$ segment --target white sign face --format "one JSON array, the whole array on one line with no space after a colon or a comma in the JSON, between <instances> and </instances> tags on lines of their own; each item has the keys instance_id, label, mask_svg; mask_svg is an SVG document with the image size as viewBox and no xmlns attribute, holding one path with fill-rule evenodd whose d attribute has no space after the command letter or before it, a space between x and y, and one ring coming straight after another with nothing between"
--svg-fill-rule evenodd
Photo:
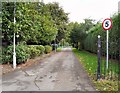
<instances>
[{"instance_id":1,"label":"white sign face","mask_svg":"<svg viewBox=\"0 0 120 93\"><path fill-rule=\"evenodd\" d=\"M108 18L104 20L102 24L103 29L105 30L109 30L112 26L112 20Z\"/></svg>"}]
</instances>

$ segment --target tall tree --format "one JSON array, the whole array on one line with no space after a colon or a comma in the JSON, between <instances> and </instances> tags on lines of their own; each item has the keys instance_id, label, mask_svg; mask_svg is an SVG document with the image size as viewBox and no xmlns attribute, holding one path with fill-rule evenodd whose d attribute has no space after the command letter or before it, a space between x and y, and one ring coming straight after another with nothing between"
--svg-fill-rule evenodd
<instances>
[{"instance_id":1,"label":"tall tree","mask_svg":"<svg viewBox=\"0 0 120 93\"><path fill-rule=\"evenodd\" d=\"M54 24L57 28L58 32L56 36L56 41L59 42L64 38L65 38L65 36L67 32L66 33L67 29L66 31L67 27L68 19L68 13L65 13L63 9L59 6L59 4L55 2L56 3L51 3L47 4L47 8L48 7L53 20L54 20Z\"/></svg>"},{"instance_id":2,"label":"tall tree","mask_svg":"<svg viewBox=\"0 0 120 93\"><path fill-rule=\"evenodd\" d=\"M3 39L2 37L3 42L7 42L8 46L10 44L12 44L13 40L13 32L20 36L16 39L20 42L26 42L30 44L50 44L56 38L58 31L58 29L55 23L56 21L54 20L50 10L46 4L42 3L38 4L39 3L23 3L17 2L16 5L16 12L15 19L16 17L16 22L15 26L13 21L14 13L13 14L14 7L14 3L10 2L5 2L4 4L3 2L2 13L2 25ZM56 20L58 20L57 18Z\"/></svg>"}]
</instances>

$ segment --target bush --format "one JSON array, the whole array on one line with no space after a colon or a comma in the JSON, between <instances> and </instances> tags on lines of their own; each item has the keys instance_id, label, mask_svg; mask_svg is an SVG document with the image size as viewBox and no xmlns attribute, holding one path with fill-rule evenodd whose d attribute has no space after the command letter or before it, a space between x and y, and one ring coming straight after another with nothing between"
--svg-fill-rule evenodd
<instances>
[{"instance_id":1,"label":"bush","mask_svg":"<svg viewBox=\"0 0 120 93\"><path fill-rule=\"evenodd\" d=\"M38 46L34 45L29 45L29 53L31 58L33 58L40 55L41 51L36 48Z\"/></svg>"},{"instance_id":2,"label":"bush","mask_svg":"<svg viewBox=\"0 0 120 93\"><path fill-rule=\"evenodd\" d=\"M16 49L16 59L17 63L22 63L26 61L28 61L26 60L30 58L30 56L29 51L27 46L21 45L19 46L17 46Z\"/></svg>"},{"instance_id":3,"label":"bush","mask_svg":"<svg viewBox=\"0 0 120 93\"><path fill-rule=\"evenodd\" d=\"M61 48L57 48L57 52L61 52Z\"/></svg>"},{"instance_id":4,"label":"bush","mask_svg":"<svg viewBox=\"0 0 120 93\"><path fill-rule=\"evenodd\" d=\"M52 51L52 47L48 45L46 45L45 48L45 53L50 53Z\"/></svg>"},{"instance_id":5,"label":"bush","mask_svg":"<svg viewBox=\"0 0 120 93\"><path fill-rule=\"evenodd\" d=\"M2 64L2 47L0 47L0 64Z\"/></svg>"},{"instance_id":6,"label":"bush","mask_svg":"<svg viewBox=\"0 0 120 93\"><path fill-rule=\"evenodd\" d=\"M35 47L39 50L40 50L41 53L39 54L44 54L45 50L45 47L42 45L38 45Z\"/></svg>"},{"instance_id":7,"label":"bush","mask_svg":"<svg viewBox=\"0 0 120 93\"><path fill-rule=\"evenodd\" d=\"M24 62L30 57L27 46L23 45L17 45L16 48L16 60L17 64L23 63ZM2 49L2 64L10 62L8 63L11 63L13 62L13 46L9 46L7 47Z\"/></svg>"},{"instance_id":8,"label":"bush","mask_svg":"<svg viewBox=\"0 0 120 93\"><path fill-rule=\"evenodd\" d=\"M16 60L17 64L23 63L27 61L27 59L32 58L33 58L42 54L45 52L46 53L50 53L52 51L52 47L47 45L45 47L41 45L28 45L30 46L26 45L24 45L20 44L22 45L17 45L16 48ZM13 46L14 45L2 48L2 57L1 56L0 58L2 58L2 61L1 63L4 64L9 63L13 63Z\"/></svg>"},{"instance_id":9,"label":"bush","mask_svg":"<svg viewBox=\"0 0 120 93\"><path fill-rule=\"evenodd\" d=\"M9 47L2 48L2 64L11 63L13 58L12 55L13 57L13 53L12 49L13 51L13 46L7 46Z\"/></svg>"}]
</instances>

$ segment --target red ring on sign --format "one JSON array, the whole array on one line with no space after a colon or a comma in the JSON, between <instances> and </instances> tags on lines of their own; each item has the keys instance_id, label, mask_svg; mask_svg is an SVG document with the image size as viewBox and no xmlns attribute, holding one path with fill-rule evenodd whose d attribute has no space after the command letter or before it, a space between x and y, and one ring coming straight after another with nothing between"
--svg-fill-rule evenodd
<instances>
[{"instance_id":1,"label":"red ring on sign","mask_svg":"<svg viewBox=\"0 0 120 93\"><path fill-rule=\"evenodd\" d=\"M112 20L109 18L108 18L104 19L104 21L102 22L102 26L104 30L108 30L112 28ZM110 27L106 29L106 27L105 29L103 25L106 20L109 20L111 23Z\"/></svg>"}]
</instances>

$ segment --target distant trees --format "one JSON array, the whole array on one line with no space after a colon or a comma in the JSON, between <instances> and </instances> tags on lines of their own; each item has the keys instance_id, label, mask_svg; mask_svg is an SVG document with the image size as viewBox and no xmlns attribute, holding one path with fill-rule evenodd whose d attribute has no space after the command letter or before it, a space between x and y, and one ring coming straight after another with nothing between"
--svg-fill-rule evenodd
<instances>
[{"instance_id":1,"label":"distant trees","mask_svg":"<svg viewBox=\"0 0 120 93\"><path fill-rule=\"evenodd\" d=\"M76 22L71 25L73 25L71 30L72 30L70 34L70 38L71 44L75 47L79 49L84 49L84 41L89 31L89 29L93 27L94 26L93 21L94 20L88 19L83 20L86 21L84 23L80 23L80 24Z\"/></svg>"}]
</instances>

